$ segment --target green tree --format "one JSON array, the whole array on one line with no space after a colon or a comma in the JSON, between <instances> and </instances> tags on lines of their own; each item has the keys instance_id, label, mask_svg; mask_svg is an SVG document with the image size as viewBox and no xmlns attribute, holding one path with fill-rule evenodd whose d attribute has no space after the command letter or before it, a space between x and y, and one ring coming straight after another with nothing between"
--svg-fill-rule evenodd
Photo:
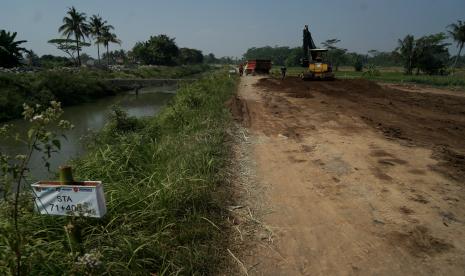
<instances>
[{"instance_id":1,"label":"green tree","mask_svg":"<svg viewBox=\"0 0 465 276\"><path fill-rule=\"evenodd\" d=\"M249 48L243 56L243 59L247 60L254 59L270 59L274 64L279 65L285 65L287 59L292 52L290 48L286 46L282 47L277 46L273 47L269 46L263 47L255 47Z\"/></svg>"},{"instance_id":2,"label":"green tree","mask_svg":"<svg viewBox=\"0 0 465 276\"><path fill-rule=\"evenodd\" d=\"M291 49L285 61L285 65L289 67L295 66L299 66L301 65L302 55L302 48L300 47L296 47Z\"/></svg>"},{"instance_id":3,"label":"green tree","mask_svg":"<svg viewBox=\"0 0 465 276\"><path fill-rule=\"evenodd\" d=\"M174 38L171 38L166 35L162 34L157 36L151 36L148 41L144 42L137 42L132 51L134 56L140 61L146 64L159 65L173 65L177 62L175 62L179 55L179 49L176 44Z\"/></svg>"},{"instance_id":4,"label":"green tree","mask_svg":"<svg viewBox=\"0 0 465 276\"><path fill-rule=\"evenodd\" d=\"M413 35L407 35L403 40L399 39L398 42L399 45L396 50L403 61L405 72L407 75L411 75L415 66L417 52L416 54L416 43L415 39Z\"/></svg>"},{"instance_id":5,"label":"green tree","mask_svg":"<svg viewBox=\"0 0 465 276\"><path fill-rule=\"evenodd\" d=\"M356 72L360 72L363 71L363 59L360 57L356 57L353 63L353 66Z\"/></svg>"},{"instance_id":6,"label":"green tree","mask_svg":"<svg viewBox=\"0 0 465 276\"><path fill-rule=\"evenodd\" d=\"M48 43L53 44L60 50L69 55L72 60L73 60L74 64L78 64L78 62L75 56L75 54L78 50L81 51L82 47L86 47L90 46L90 43L84 42L80 42L78 47L76 46L75 41L76 40L68 39L64 38L66 39L58 38L60 39L52 39L48 41Z\"/></svg>"},{"instance_id":7,"label":"green tree","mask_svg":"<svg viewBox=\"0 0 465 276\"><path fill-rule=\"evenodd\" d=\"M109 26L106 26L103 30L102 35L97 41L97 42L102 44L106 47L107 59L107 65L110 65L109 44L112 43L121 44L121 40L117 38L116 34L112 33L111 30L113 28L110 24Z\"/></svg>"},{"instance_id":8,"label":"green tree","mask_svg":"<svg viewBox=\"0 0 465 276\"><path fill-rule=\"evenodd\" d=\"M204 56L204 61L206 64L210 64L217 63L218 61L214 54L213 53L209 53L209 54Z\"/></svg>"},{"instance_id":9,"label":"green tree","mask_svg":"<svg viewBox=\"0 0 465 276\"><path fill-rule=\"evenodd\" d=\"M182 64L198 64L203 62L203 56L202 51L196 49L184 48L180 48L179 53L179 62Z\"/></svg>"},{"instance_id":10,"label":"green tree","mask_svg":"<svg viewBox=\"0 0 465 276\"><path fill-rule=\"evenodd\" d=\"M322 45L328 49L328 57L333 66L335 66L335 71L338 71L339 66L343 63L344 63L346 57L345 54L347 53L347 49L340 48L335 45L340 42L340 40L336 38L334 39L329 39L322 43Z\"/></svg>"},{"instance_id":11,"label":"green tree","mask_svg":"<svg viewBox=\"0 0 465 276\"><path fill-rule=\"evenodd\" d=\"M122 49L119 50L111 51L107 54L105 52L102 57L104 59L110 59L110 63L114 63L112 64L119 63L128 63L129 61L129 57L130 53L125 51Z\"/></svg>"},{"instance_id":12,"label":"green tree","mask_svg":"<svg viewBox=\"0 0 465 276\"><path fill-rule=\"evenodd\" d=\"M48 68L52 68L64 66L68 66L73 64L74 62L65 57L49 55L44 55L40 57L40 62L41 66Z\"/></svg>"},{"instance_id":13,"label":"green tree","mask_svg":"<svg viewBox=\"0 0 465 276\"><path fill-rule=\"evenodd\" d=\"M435 74L442 73L447 64L449 57L449 53L448 49L449 43L444 42L447 38L444 33L439 33L431 35L422 37L415 42L416 46L416 51L417 61L416 59L417 75L421 69L421 71L428 74Z\"/></svg>"},{"instance_id":14,"label":"green tree","mask_svg":"<svg viewBox=\"0 0 465 276\"><path fill-rule=\"evenodd\" d=\"M457 23L450 24L449 27L450 28L449 33L450 35L457 44L457 48L459 48L459 50L454 62L453 67L454 68L455 68L460 57L461 53L462 50L465 44L465 23L458 19Z\"/></svg>"},{"instance_id":15,"label":"green tree","mask_svg":"<svg viewBox=\"0 0 465 276\"><path fill-rule=\"evenodd\" d=\"M86 21L86 14L78 12L73 6L67 12L68 16L63 18L63 25L59 27L59 31L69 39L72 36L74 36L76 46L77 56L77 65L81 67L80 50L80 46L81 38L84 42L86 38L89 34L90 28Z\"/></svg>"},{"instance_id":16,"label":"green tree","mask_svg":"<svg viewBox=\"0 0 465 276\"><path fill-rule=\"evenodd\" d=\"M104 20L98 15L94 15L90 18L89 25L90 29L90 33L95 40L95 44L97 45L98 61L99 65L100 63L100 47L99 47L101 43L98 41L101 41L105 30L108 29L114 29L112 25L108 25L106 20Z\"/></svg>"},{"instance_id":17,"label":"green tree","mask_svg":"<svg viewBox=\"0 0 465 276\"><path fill-rule=\"evenodd\" d=\"M398 59L396 54L392 52L382 52L375 50L370 50L369 53L368 51L369 55L367 58L367 62L371 64L373 64L377 66L394 66L401 65L401 64Z\"/></svg>"},{"instance_id":18,"label":"green tree","mask_svg":"<svg viewBox=\"0 0 465 276\"><path fill-rule=\"evenodd\" d=\"M15 41L17 33L15 32L11 33L1 29L0 34L0 67L4 67L8 68L16 66L19 64L20 59L22 59L22 53L27 52L25 48L20 47L20 45L28 41L23 40Z\"/></svg>"}]
</instances>

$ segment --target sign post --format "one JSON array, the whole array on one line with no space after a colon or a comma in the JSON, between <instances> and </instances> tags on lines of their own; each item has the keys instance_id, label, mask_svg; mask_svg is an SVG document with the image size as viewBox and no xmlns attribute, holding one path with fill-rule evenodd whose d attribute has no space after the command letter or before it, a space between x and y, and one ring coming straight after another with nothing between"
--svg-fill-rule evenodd
<instances>
[{"instance_id":1,"label":"sign post","mask_svg":"<svg viewBox=\"0 0 465 276\"><path fill-rule=\"evenodd\" d=\"M31 185L33 190L36 210L41 214L51 215L72 216L77 216L102 218L107 212L102 183L99 181L85 181L77 182L72 180L71 167L60 167L60 181L40 181Z\"/></svg>"}]
</instances>

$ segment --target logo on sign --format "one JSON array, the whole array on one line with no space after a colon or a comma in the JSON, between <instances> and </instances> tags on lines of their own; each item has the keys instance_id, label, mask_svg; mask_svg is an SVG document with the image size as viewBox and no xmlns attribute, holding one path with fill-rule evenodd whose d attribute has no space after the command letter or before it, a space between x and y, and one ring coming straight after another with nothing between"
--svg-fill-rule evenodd
<instances>
[{"instance_id":1,"label":"logo on sign","mask_svg":"<svg viewBox=\"0 0 465 276\"><path fill-rule=\"evenodd\" d=\"M79 188L77 187L73 187L74 192L78 192L79 190Z\"/></svg>"}]
</instances>

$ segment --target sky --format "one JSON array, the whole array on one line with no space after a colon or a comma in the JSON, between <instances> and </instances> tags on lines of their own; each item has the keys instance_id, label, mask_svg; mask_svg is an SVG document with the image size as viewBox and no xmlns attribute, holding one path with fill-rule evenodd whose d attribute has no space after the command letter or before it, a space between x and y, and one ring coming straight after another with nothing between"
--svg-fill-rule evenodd
<instances>
[{"instance_id":1,"label":"sky","mask_svg":"<svg viewBox=\"0 0 465 276\"><path fill-rule=\"evenodd\" d=\"M301 46L303 25L308 24L317 45L328 39L337 38L341 40L339 46L355 52L365 53L369 50L390 51L396 47L398 39L408 34L419 36L446 31L446 27L459 19L465 20L465 0L296 0L172 0L168 1L148 0L21 0L2 0L0 12L0 29L17 32L17 38L27 40L25 47L41 55L46 54L65 55L46 41L60 37L58 29L68 8L72 6L89 16L99 14L115 27L115 33L123 41L122 45L111 45L111 49L131 49L136 42L147 40L151 35L166 34L175 38L179 47L188 47L202 50L204 54L213 53L218 57L225 56L241 57L249 47L274 46ZM96 47L90 47L83 51L96 57ZM452 54L456 53L455 43L450 49Z\"/></svg>"}]
</instances>

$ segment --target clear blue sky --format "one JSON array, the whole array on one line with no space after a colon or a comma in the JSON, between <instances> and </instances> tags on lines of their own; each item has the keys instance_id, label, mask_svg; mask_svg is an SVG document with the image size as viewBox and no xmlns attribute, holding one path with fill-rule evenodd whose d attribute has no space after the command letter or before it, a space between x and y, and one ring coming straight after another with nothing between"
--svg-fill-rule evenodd
<instances>
[{"instance_id":1,"label":"clear blue sky","mask_svg":"<svg viewBox=\"0 0 465 276\"><path fill-rule=\"evenodd\" d=\"M327 39L336 38L341 40L340 46L352 51L364 53L371 49L387 51L396 47L397 39L409 34L417 36L445 31L446 26L458 19L465 20L465 0L278 0L173 0L169 1L141 0L76 0L72 1L56 0L6 0L1 3L0 16L0 28L18 32L18 38L28 40L26 47L32 49L40 55L49 53L62 54L51 45L47 44L48 39L59 37L57 30L68 7L73 6L88 15L99 14L113 25L117 34L123 42L122 46L114 45L112 49L129 49L138 41L146 40L149 36L164 33L174 37L179 46L201 49L205 54L212 52L217 56L241 56L250 47L267 45L300 46L303 25L307 23L317 44ZM96 56L96 51L94 47L84 50L90 54ZM450 52L456 53L454 45Z\"/></svg>"}]
</instances>

